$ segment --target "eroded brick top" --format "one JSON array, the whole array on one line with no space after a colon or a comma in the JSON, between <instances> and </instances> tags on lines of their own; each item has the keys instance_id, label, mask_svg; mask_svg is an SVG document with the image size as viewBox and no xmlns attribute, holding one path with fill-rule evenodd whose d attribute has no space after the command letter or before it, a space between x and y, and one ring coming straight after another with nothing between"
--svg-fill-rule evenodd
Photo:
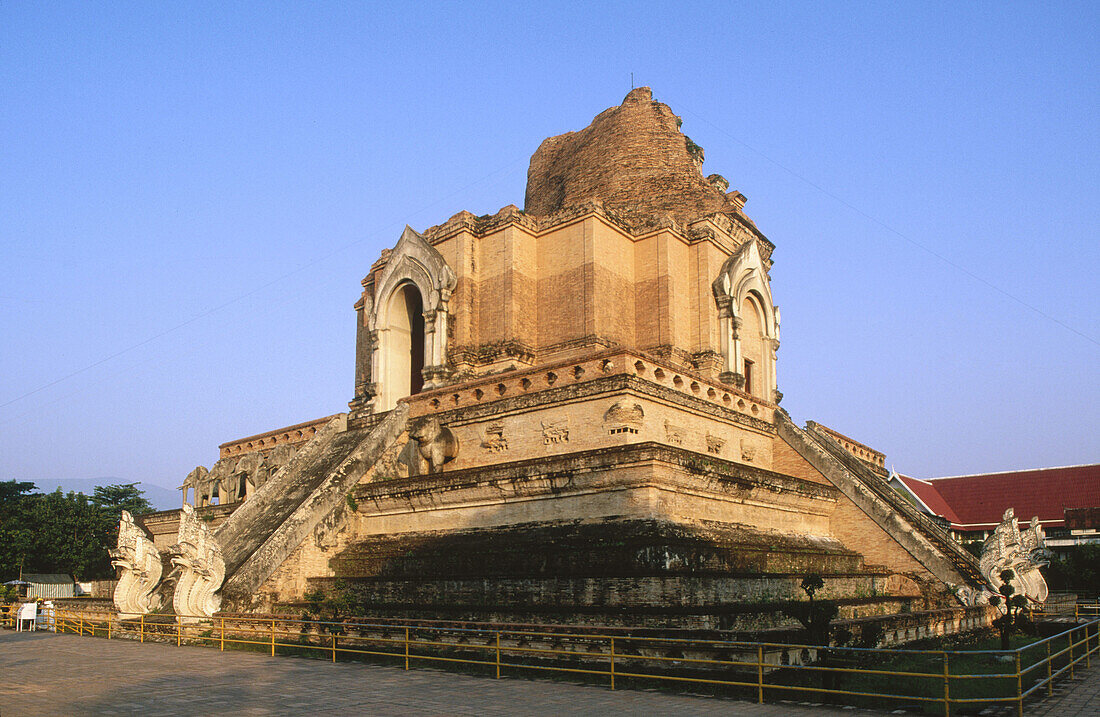
<instances>
[{"instance_id":1,"label":"eroded brick top","mask_svg":"<svg viewBox=\"0 0 1100 717\"><path fill-rule=\"evenodd\" d=\"M609 209L635 221L648 222L667 215L685 225L702 216L715 213L738 213L745 200L737 191L725 193L729 183L717 174L705 179L702 173L703 151L679 130L680 120L667 105L652 100L651 88L641 87L631 91L620 106L610 108L599 114L586 129L545 139L530 160L524 211L536 215L549 215L569 206L594 200L601 201Z\"/></svg>"}]
</instances>

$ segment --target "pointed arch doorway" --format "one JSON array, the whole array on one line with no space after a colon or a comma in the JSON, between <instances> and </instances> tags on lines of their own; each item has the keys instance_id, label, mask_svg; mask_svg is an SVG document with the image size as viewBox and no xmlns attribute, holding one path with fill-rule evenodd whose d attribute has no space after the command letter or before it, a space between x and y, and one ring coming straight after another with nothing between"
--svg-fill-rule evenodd
<instances>
[{"instance_id":1,"label":"pointed arch doorway","mask_svg":"<svg viewBox=\"0 0 1100 717\"><path fill-rule=\"evenodd\" d=\"M385 388L384 410L392 408L399 399L419 393L424 387L423 371L425 364L425 328L423 299L417 286L411 282L404 282L392 292L386 312L386 325L383 331L383 360L385 368L385 378L383 384Z\"/></svg>"}]
</instances>

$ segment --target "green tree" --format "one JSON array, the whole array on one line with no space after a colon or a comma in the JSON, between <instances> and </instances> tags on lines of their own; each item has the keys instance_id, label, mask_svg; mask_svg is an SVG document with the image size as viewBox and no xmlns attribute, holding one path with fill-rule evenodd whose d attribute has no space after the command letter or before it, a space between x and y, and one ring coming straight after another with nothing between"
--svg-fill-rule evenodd
<instances>
[{"instance_id":1,"label":"green tree","mask_svg":"<svg viewBox=\"0 0 1100 717\"><path fill-rule=\"evenodd\" d=\"M13 579L19 575L20 567L24 565L29 553L28 546L33 530L29 522L30 518L27 512L28 494L36 488L35 483L10 480L0 483L0 582Z\"/></svg>"},{"instance_id":2,"label":"green tree","mask_svg":"<svg viewBox=\"0 0 1100 717\"><path fill-rule=\"evenodd\" d=\"M1016 595L1014 586L1009 583L1015 576L1014 571L1007 569L1001 571L999 575L1002 583L998 590L1000 594L991 596L988 602L994 606L999 606L1003 603L1005 611L1001 616L993 621L993 625L999 629L1001 637L1001 650L1008 650L1010 637L1013 632L1024 629L1030 626L1030 622L1022 612L1027 605L1027 598L1023 595Z\"/></svg>"},{"instance_id":3,"label":"green tree","mask_svg":"<svg viewBox=\"0 0 1100 717\"><path fill-rule=\"evenodd\" d=\"M1051 591L1076 591L1091 597L1100 589L1100 544L1084 544L1071 547L1056 559L1051 560L1050 564L1041 569Z\"/></svg>"},{"instance_id":4,"label":"green tree","mask_svg":"<svg viewBox=\"0 0 1100 717\"><path fill-rule=\"evenodd\" d=\"M93 503L106 511L117 519L121 517L121 511L125 510L136 516L153 511L153 507L144 496L143 491L136 486L140 483L129 483L127 484L113 484L105 486L96 486L92 498Z\"/></svg>"},{"instance_id":5,"label":"green tree","mask_svg":"<svg viewBox=\"0 0 1100 717\"><path fill-rule=\"evenodd\" d=\"M32 493L34 483L7 481L0 484L0 581L12 579L21 572L62 573L71 574L79 580L106 578L114 576L107 550L116 544L118 520L123 509L139 514L151 508L136 484L111 485L96 488L92 500L80 493L63 494L60 490L48 494Z\"/></svg>"},{"instance_id":6,"label":"green tree","mask_svg":"<svg viewBox=\"0 0 1100 717\"><path fill-rule=\"evenodd\" d=\"M821 576L816 574L810 574L805 577L799 586L808 596L809 600L808 604L799 602L789 603L784 610L785 614L799 621L805 629L810 643L814 644L827 645L829 641L830 624L836 617L839 611L838 607L834 602L825 600L815 602L815 593L824 587L824 582Z\"/></svg>"}]
</instances>

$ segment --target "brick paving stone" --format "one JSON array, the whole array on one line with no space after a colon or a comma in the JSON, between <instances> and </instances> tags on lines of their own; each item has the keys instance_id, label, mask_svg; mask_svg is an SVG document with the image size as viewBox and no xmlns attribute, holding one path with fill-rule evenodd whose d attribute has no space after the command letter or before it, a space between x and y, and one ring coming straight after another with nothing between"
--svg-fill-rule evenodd
<instances>
[{"instance_id":1,"label":"brick paving stone","mask_svg":"<svg viewBox=\"0 0 1100 717\"><path fill-rule=\"evenodd\" d=\"M603 687L515 678L501 680L422 669L411 670L358 663L339 663L238 652L223 653L209 648L86 638L48 633L17 633L2 631L0 643L0 717L25 714L84 715L293 715L335 710L346 714L395 715L560 715L583 714L620 715L759 715L764 717L826 715L874 715L880 712L807 703L756 704L716 698L669 694L650 690L610 690ZM1100 715L1100 665L1078 670L1076 679L1058 682L1051 697L1025 706L1028 717L1083 717ZM990 713L1015 712L994 707Z\"/></svg>"},{"instance_id":2,"label":"brick paving stone","mask_svg":"<svg viewBox=\"0 0 1100 717\"><path fill-rule=\"evenodd\" d=\"M16 633L0 631L0 715L162 715L166 717L204 715L280 715L317 713L322 710L382 717L402 715L561 715L584 714L615 715L733 715L788 716L876 714L868 711L782 703L761 705L709 697L670 694L645 690L610 690L603 687L514 678L500 680L424 669L412 670L356 663L338 663L237 652L224 653L204 647L141 643L45 633Z\"/></svg>"},{"instance_id":3,"label":"brick paving stone","mask_svg":"<svg viewBox=\"0 0 1100 717\"><path fill-rule=\"evenodd\" d=\"M1025 713L1030 717L1094 717L1100 714L1100 667L1094 658L1092 668L1075 670L1076 676L1058 683L1053 687L1053 695L1033 705L1026 706Z\"/></svg>"}]
</instances>

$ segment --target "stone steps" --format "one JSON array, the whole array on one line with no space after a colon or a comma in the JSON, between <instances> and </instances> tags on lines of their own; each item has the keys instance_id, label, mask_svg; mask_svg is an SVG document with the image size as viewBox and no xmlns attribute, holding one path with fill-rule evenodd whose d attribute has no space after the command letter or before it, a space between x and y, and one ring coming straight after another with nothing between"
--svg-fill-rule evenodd
<instances>
[{"instance_id":1,"label":"stone steps","mask_svg":"<svg viewBox=\"0 0 1100 717\"><path fill-rule=\"evenodd\" d=\"M329 425L313 440L327 434L320 445L307 444L286 467L264 485L260 491L225 522L216 535L224 551L231 548L233 560L226 558L227 576L221 592L224 600L242 607L253 600L257 589L274 572L320 523L345 506L348 494L379 458L405 431L408 414L408 406L402 402L371 430L350 430L328 434Z\"/></svg>"}]
</instances>

